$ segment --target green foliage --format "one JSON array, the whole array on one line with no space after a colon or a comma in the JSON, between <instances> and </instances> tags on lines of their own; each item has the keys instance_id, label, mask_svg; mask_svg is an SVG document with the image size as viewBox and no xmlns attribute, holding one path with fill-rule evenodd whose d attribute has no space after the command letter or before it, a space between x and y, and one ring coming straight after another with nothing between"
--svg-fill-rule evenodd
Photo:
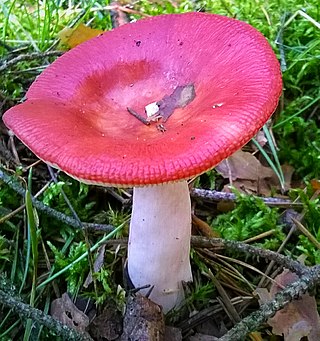
<instances>
[{"instance_id":1,"label":"green foliage","mask_svg":"<svg viewBox=\"0 0 320 341\"><path fill-rule=\"evenodd\" d=\"M186 284L185 290L185 298L182 305L178 310L174 309L166 315L166 319L170 321L170 323L175 323L180 314L181 315L187 314L191 311L199 311L204 308L208 306L208 303L212 300L215 295L216 290L213 282L206 279L205 280L200 276L195 275L193 281L192 285ZM206 266L203 262L199 261L199 264L201 264L201 267L207 270ZM177 311L179 312L177 315Z\"/></svg>"},{"instance_id":2,"label":"green foliage","mask_svg":"<svg viewBox=\"0 0 320 341\"><path fill-rule=\"evenodd\" d=\"M192 303L193 306L200 310L201 309L206 306L207 306L209 300L212 299L215 288L213 282L202 283L204 282L199 283L195 282L195 285L192 287L192 291L189 293L185 303L188 304Z\"/></svg>"},{"instance_id":3,"label":"green foliage","mask_svg":"<svg viewBox=\"0 0 320 341\"><path fill-rule=\"evenodd\" d=\"M143 0L139 2L139 10L143 12L153 16L156 15L160 15L166 13L166 14L173 13L179 13L184 11L183 9L183 5L179 4L178 8L174 6L171 1L163 0L165 1L153 1ZM190 1L186 1L186 3L190 4Z\"/></svg>"},{"instance_id":4,"label":"green foliage","mask_svg":"<svg viewBox=\"0 0 320 341\"><path fill-rule=\"evenodd\" d=\"M9 261L10 259L10 252L8 242L4 236L0 235L0 261Z\"/></svg>"},{"instance_id":5,"label":"green foliage","mask_svg":"<svg viewBox=\"0 0 320 341\"><path fill-rule=\"evenodd\" d=\"M36 292L37 277L38 261L38 247L40 232L38 229L38 222L36 210L33 207L31 197L29 190L27 190L25 196L25 200L27 216L28 234L28 242L32 246L30 251L32 258L32 281L30 297L29 303L32 308L35 304ZM29 340L31 336L33 322L31 318L27 319L24 336L24 340ZM31 187L32 169L30 169L29 176L28 187Z\"/></svg>"},{"instance_id":6,"label":"green foliage","mask_svg":"<svg viewBox=\"0 0 320 341\"><path fill-rule=\"evenodd\" d=\"M13 190L10 187L0 183L0 209L5 207L7 209L11 208L13 209L17 207L17 206L21 204L21 196L20 196ZM0 212L1 214L1 209Z\"/></svg>"},{"instance_id":7,"label":"green foliage","mask_svg":"<svg viewBox=\"0 0 320 341\"><path fill-rule=\"evenodd\" d=\"M88 200L89 186L85 184L79 182L70 178L61 177L67 179L64 181L62 180L56 183L51 183L49 187L45 192L42 200L45 204L49 206L54 207L59 211L64 213L68 215L73 215L65 200L61 192L62 189L70 201L73 208L78 215L81 220L86 221L90 219L93 214L93 209L95 202Z\"/></svg>"},{"instance_id":8,"label":"green foliage","mask_svg":"<svg viewBox=\"0 0 320 341\"><path fill-rule=\"evenodd\" d=\"M110 15L102 8L106 5L105 1L84 1L76 5L72 6L73 1L61 0L63 1L41 1L33 0L31 1L5 0L0 2L0 40L4 45L0 44L0 58L4 57L6 59L8 54L11 54L10 59L25 53L32 52L46 51L51 49L55 49L58 41L58 33L66 27L72 27L76 24L82 22L86 23L91 22L91 27L106 30L111 28L111 24ZM28 88L36 77L46 66L49 62L55 60L51 58L41 59L35 59L19 63L13 67L14 73L5 73L1 74L1 79L0 90L6 96L18 102L23 98ZM94 5L96 10L91 10ZM11 53L11 50L18 50Z\"/></svg>"},{"instance_id":9,"label":"green foliage","mask_svg":"<svg viewBox=\"0 0 320 341\"><path fill-rule=\"evenodd\" d=\"M301 117L295 117L281 127L282 138L280 139L278 144L280 148L279 154L281 159L291 164L295 169L296 173L306 179L319 178L320 176L320 129L314 120L306 120ZM294 102L289 106L294 106L295 102Z\"/></svg>"},{"instance_id":10,"label":"green foliage","mask_svg":"<svg viewBox=\"0 0 320 341\"><path fill-rule=\"evenodd\" d=\"M310 21L298 14L287 26L283 27L283 45L279 45L279 49L283 50L283 59L287 66L283 69L284 95L284 108L279 117L274 130L277 142L280 149L279 154L282 162L290 163L295 168L298 175L307 179L320 176L320 127L316 119L316 113L317 103L320 99L320 80L319 57L320 53L319 32L319 28L315 27ZM312 0L304 10L309 15L315 20L319 22L319 2L315 3ZM302 6L296 9L302 9Z\"/></svg>"},{"instance_id":11,"label":"green foliage","mask_svg":"<svg viewBox=\"0 0 320 341\"><path fill-rule=\"evenodd\" d=\"M292 164L298 177L308 179L320 177L320 129L318 117L320 79L319 58L320 52L319 29L299 14L288 24L284 24L298 10L303 10L315 20L320 22L320 5L318 0L272 0L268 1L256 0L213 0L151 1L143 0L134 3L134 9L151 15L192 11L205 11L233 17L250 23L266 36L282 62L284 88L283 109L275 118L274 130L281 165L285 162ZM32 0L26 2L5 0L0 2L0 41L19 52L13 53L0 43L0 57L6 59L25 53L55 49L58 31L82 22L94 28L111 29L110 14L103 7L110 3L103 0L91 1L40 1ZM231 212L219 216L211 223L225 239L244 240L271 229L276 231L271 237L264 239L261 246L275 250L285 237L277 223L279 215L278 211L253 198L238 195L236 208ZM82 236L72 228L41 214L41 234L48 243L54 256L54 274L72 264L74 265L57 276L56 281L63 286L67 284L67 290L76 295L89 272L87 256L77 261L87 250L85 243L81 241ZM127 224L129 215L110 206L106 212L97 211L97 207L90 194L89 187L60 174L58 184L52 184L39 199L51 207L68 215L72 215L60 192L62 188L82 221L107 222L115 226ZM26 300L30 299L31 275L34 266L28 257L31 253L31 245L22 238L23 234L21 226L25 226L27 221L21 221L22 212L1 226L0 255L1 270L8 273L12 283L19 283L20 292ZM18 101L23 97L30 84L53 58L21 62L1 75L0 95L11 101ZM109 297L114 297L120 310L124 303L124 290L115 284L115 269L120 266L114 254L106 252L104 266L94 275L98 286L98 303L102 303ZM320 241L320 218L319 199L310 202L309 195L300 190L290 193L302 201L306 212L303 223L313 236ZM196 279L187 299L187 306L202 309L214 295L214 285L200 275ZM311 265L320 263L320 252L304 235L294 236L294 245L288 243L286 253L295 257L302 253L307 256L306 264ZM0 183L0 214L5 215L22 204L22 198L7 186ZM195 181L203 187L218 188L220 179L215 171L210 171ZM17 331L21 322L15 316L10 315L7 324L0 324L0 339L12 339L4 334L12 325ZM208 271L206 266L193 249L192 258L197 273ZM127 234L127 230L121 228L111 236L121 237ZM95 298L92 287L88 287L87 295ZM44 332L40 339L52 339ZM94 244L97 240L96 236L90 235ZM140 19L138 14L129 17ZM282 32L282 41L277 39ZM42 251L38 244L40 258ZM42 301L37 298L36 305ZM21 225L14 225L19 220ZM45 288L47 282L39 290Z\"/></svg>"},{"instance_id":12,"label":"green foliage","mask_svg":"<svg viewBox=\"0 0 320 341\"><path fill-rule=\"evenodd\" d=\"M272 209L264 204L264 202L251 196L241 195L238 194L237 197L235 209L225 214L222 214L212 221L211 226L213 226L215 230L219 232L223 238L230 240L235 240L242 241L267 231L274 229L277 231L277 237L272 244L267 245L273 249L274 249L283 237L283 235L277 224L277 222L279 215L276 209Z\"/></svg>"},{"instance_id":13,"label":"green foliage","mask_svg":"<svg viewBox=\"0 0 320 341\"><path fill-rule=\"evenodd\" d=\"M69 23L70 17L62 5L62 2L52 1L42 1L44 2L34 1L30 2L12 1L7 1L0 2L0 32L2 32L1 40L6 41L10 36L10 40L14 40L21 43L25 42L32 45L35 50L40 50L44 51L53 45L55 41L57 33ZM76 12L71 11L72 16L76 17Z\"/></svg>"},{"instance_id":14,"label":"green foliage","mask_svg":"<svg viewBox=\"0 0 320 341\"><path fill-rule=\"evenodd\" d=\"M315 248L315 245L312 243L310 241L306 236L300 235L298 245L297 243L296 248L298 251L306 256L306 262L305 260L306 265L313 265L320 264L320 250ZM317 239L320 240L320 227L319 229Z\"/></svg>"},{"instance_id":15,"label":"green foliage","mask_svg":"<svg viewBox=\"0 0 320 341\"><path fill-rule=\"evenodd\" d=\"M113 281L112 276L112 272L110 269L106 268L101 268L99 271L94 274L96 280L100 285L100 289L98 292L96 304L101 304L103 303L115 292L114 288L112 284Z\"/></svg>"},{"instance_id":16,"label":"green foliage","mask_svg":"<svg viewBox=\"0 0 320 341\"><path fill-rule=\"evenodd\" d=\"M212 190L216 188L216 182L218 177L219 179L219 174L213 169L209 171L196 178L193 184L194 187L197 188L201 188L212 189Z\"/></svg>"},{"instance_id":17,"label":"green foliage","mask_svg":"<svg viewBox=\"0 0 320 341\"><path fill-rule=\"evenodd\" d=\"M65 182L61 181L60 181L56 183L51 183L48 188L45 192L43 198L43 203L49 206L50 206L50 203L54 201L56 197L60 197L61 200L61 190L63 186L64 184L65 186Z\"/></svg>"},{"instance_id":18,"label":"green foliage","mask_svg":"<svg viewBox=\"0 0 320 341\"><path fill-rule=\"evenodd\" d=\"M295 189L290 191L290 195L292 199L299 198L303 205L305 214L303 220L307 227L309 231L313 233L315 237L319 238L320 228L319 224L320 218L320 198L318 197L312 200L310 199L311 193L313 193L312 185L308 185L306 193L303 189Z\"/></svg>"},{"instance_id":19,"label":"green foliage","mask_svg":"<svg viewBox=\"0 0 320 341\"><path fill-rule=\"evenodd\" d=\"M290 192L292 199L298 198L303 204L304 212L303 224L310 233L314 236L316 240L320 241L320 227L319 223L320 219L320 199L318 196L315 200L310 200L310 197L313 191L311 186L309 185L306 192L300 189L292 190ZM320 251L308 238L303 235L299 235L298 242L294 245L293 254L298 256L302 253L307 256L306 260L306 264L311 265L319 264L320 260Z\"/></svg>"},{"instance_id":20,"label":"green foliage","mask_svg":"<svg viewBox=\"0 0 320 341\"><path fill-rule=\"evenodd\" d=\"M110 204L109 203L109 208L106 214L107 220L111 225L115 226L119 226L124 224L125 228L121 229L117 235L116 234L116 238L120 238L125 236L128 235L129 222L130 218L130 214L122 210L116 210L112 208Z\"/></svg>"},{"instance_id":21,"label":"green foliage","mask_svg":"<svg viewBox=\"0 0 320 341\"><path fill-rule=\"evenodd\" d=\"M86 246L84 242L73 243L70 247L69 251L67 255L63 253L60 249L53 245L52 243L48 242L50 248L54 255L55 260L54 265L57 271L61 270L78 259L81 255L87 251ZM74 263L74 265L66 271L65 277L67 284L67 290L72 294L76 294L83 283L83 282L89 271L88 258L83 259Z\"/></svg>"}]
</instances>

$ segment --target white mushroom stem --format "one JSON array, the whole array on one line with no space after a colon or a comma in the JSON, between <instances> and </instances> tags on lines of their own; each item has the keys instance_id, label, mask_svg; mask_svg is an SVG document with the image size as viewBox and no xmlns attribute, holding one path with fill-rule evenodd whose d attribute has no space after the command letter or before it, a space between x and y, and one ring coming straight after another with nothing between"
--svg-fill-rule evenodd
<instances>
[{"instance_id":1,"label":"white mushroom stem","mask_svg":"<svg viewBox=\"0 0 320 341\"><path fill-rule=\"evenodd\" d=\"M192 281L190 262L191 212L190 195L186 180L181 182L134 188L132 217L130 227L128 250L128 273L131 281L136 288L149 284L154 286L150 296L152 300L161 305L165 313L179 305L183 299L182 281ZM146 294L148 289L141 291Z\"/></svg>"}]
</instances>

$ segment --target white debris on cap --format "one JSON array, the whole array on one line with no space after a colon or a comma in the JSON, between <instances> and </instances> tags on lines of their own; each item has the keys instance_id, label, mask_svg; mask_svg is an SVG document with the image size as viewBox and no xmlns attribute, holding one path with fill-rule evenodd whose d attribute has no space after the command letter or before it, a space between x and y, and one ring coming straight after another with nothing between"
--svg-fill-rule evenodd
<instances>
[{"instance_id":1,"label":"white debris on cap","mask_svg":"<svg viewBox=\"0 0 320 341\"><path fill-rule=\"evenodd\" d=\"M154 103L151 103L146 106L145 107L145 111L148 117L151 117L158 113L160 108L159 107L157 104L157 102L152 102Z\"/></svg>"}]
</instances>

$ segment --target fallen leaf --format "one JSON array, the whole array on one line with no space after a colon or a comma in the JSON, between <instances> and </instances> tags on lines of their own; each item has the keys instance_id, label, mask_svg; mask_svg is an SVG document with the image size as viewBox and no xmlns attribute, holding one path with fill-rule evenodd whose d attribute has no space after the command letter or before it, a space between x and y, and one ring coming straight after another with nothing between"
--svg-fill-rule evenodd
<instances>
[{"instance_id":1,"label":"fallen leaf","mask_svg":"<svg viewBox=\"0 0 320 341\"><path fill-rule=\"evenodd\" d=\"M104 307L102 312L98 316L94 318L90 325L90 333L95 340L117 340L120 336L122 332L122 318L121 314L117 310L115 304L109 303Z\"/></svg>"},{"instance_id":2,"label":"fallen leaf","mask_svg":"<svg viewBox=\"0 0 320 341\"><path fill-rule=\"evenodd\" d=\"M320 190L320 180L316 179L312 179L310 182L311 186L312 186L313 190Z\"/></svg>"},{"instance_id":3,"label":"fallen leaf","mask_svg":"<svg viewBox=\"0 0 320 341\"><path fill-rule=\"evenodd\" d=\"M304 337L308 337L308 341L320 341L320 318L317 311L316 299L307 293L302 295L298 300L295 300L286 305L283 309L279 311L271 318L266 322L273 328L272 332L277 335L283 335L285 341L299 341ZM273 283L269 292L265 289L261 288L257 288L256 291L260 298L260 302L264 303L274 297L276 293L282 290L282 288L290 284L299 279L298 275L289 271L286 268L282 273L275 278L277 284Z\"/></svg>"},{"instance_id":4,"label":"fallen leaf","mask_svg":"<svg viewBox=\"0 0 320 341\"><path fill-rule=\"evenodd\" d=\"M64 293L61 298L56 299L52 302L50 312L53 317L60 321L64 324L81 332L85 331L89 324L89 320L88 316L78 309L72 301L67 293Z\"/></svg>"},{"instance_id":5,"label":"fallen leaf","mask_svg":"<svg viewBox=\"0 0 320 341\"><path fill-rule=\"evenodd\" d=\"M165 326L165 330L164 339L166 341L182 341L182 334L180 329L173 327L169 326Z\"/></svg>"},{"instance_id":6,"label":"fallen leaf","mask_svg":"<svg viewBox=\"0 0 320 341\"><path fill-rule=\"evenodd\" d=\"M233 187L237 189L241 192L258 195L271 196L275 190L281 191L281 187L278 178L274 172L270 167L263 166L257 158L250 153L239 150L227 159L223 161L218 165L216 166L216 170L225 178L229 179ZM292 166L286 164L281 167L284 177L284 189L287 190L291 187L291 182L294 169ZM226 186L225 187L224 191L230 192Z\"/></svg>"},{"instance_id":7,"label":"fallen leaf","mask_svg":"<svg viewBox=\"0 0 320 341\"><path fill-rule=\"evenodd\" d=\"M58 35L59 36L61 45L65 46L69 49L73 48L78 45L82 43L103 33L104 31L96 29L93 29L81 23L75 28L66 28L59 32Z\"/></svg>"},{"instance_id":8,"label":"fallen leaf","mask_svg":"<svg viewBox=\"0 0 320 341\"><path fill-rule=\"evenodd\" d=\"M256 134L255 139L261 147L264 147L268 141L263 130L261 130ZM254 145L254 144L252 141L252 147L255 151L259 149Z\"/></svg>"},{"instance_id":9,"label":"fallen leaf","mask_svg":"<svg viewBox=\"0 0 320 341\"><path fill-rule=\"evenodd\" d=\"M239 179L254 181L261 179L268 178L272 177L274 173L271 168L266 167L261 164L257 158L250 153L239 150L229 157L228 159L224 160L217 165L215 169L225 178L231 178L232 181Z\"/></svg>"},{"instance_id":10,"label":"fallen leaf","mask_svg":"<svg viewBox=\"0 0 320 341\"><path fill-rule=\"evenodd\" d=\"M196 215L192 214L192 223L194 227L199 231L202 236L204 236L208 238L220 238L220 237L219 233L215 231L211 228L209 224L197 217Z\"/></svg>"},{"instance_id":11,"label":"fallen leaf","mask_svg":"<svg viewBox=\"0 0 320 341\"><path fill-rule=\"evenodd\" d=\"M272 178L265 178L267 179L262 179L257 181L245 180L238 179L238 180L232 182L232 187L236 188L240 193L244 193L249 194L268 197L268 196L272 196L272 189L279 188L278 183L275 184L272 180ZM226 192L231 192L231 189L229 185L225 185L223 190Z\"/></svg>"},{"instance_id":12,"label":"fallen leaf","mask_svg":"<svg viewBox=\"0 0 320 341\"><path fill-rule=\"evenodd\" d=\"M121 337L122 341L130 340L134 341L143 340L163 340L165 329L164 315L163 315L161 307L146 297L141 295L140 293L133 295L129 295L126 306L126 310L123 322L123 333Z\"/></svg>"}]
</instances>

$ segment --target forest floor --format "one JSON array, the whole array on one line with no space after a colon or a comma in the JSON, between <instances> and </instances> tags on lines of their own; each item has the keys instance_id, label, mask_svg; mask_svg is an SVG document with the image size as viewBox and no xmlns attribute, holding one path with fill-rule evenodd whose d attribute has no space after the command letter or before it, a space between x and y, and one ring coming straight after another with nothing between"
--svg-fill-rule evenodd
<instances>
[{"instance_id":1,"label":"forest floor","mask_svg":"<svg viewBox=\"0 0 320 341\"><path fill-rule=\"evenodd\" d=\"M259 133L239 151L213 169L192 180L189 185L193 208L191 251L191 262L194 281L185 285L185 299L181 307L168 313L165 318L166 325L176 327L167 331L166 340L259 340L300 340L303 336L315 341L320 339L319 305L320 257L320 5L317 0L271 0L267 2L256 0L121 1L110 3L102 0L90 1L10 1L0 0L0 118L10 108L24 101L27 90L41 72L57 58L80 43L124 23L155 15L199 11L227 16L249 23L267 38L280 63L283 79L283 89L276 112ZM156 314L154 305L148 308L126 289L123 277L132 200L132 190L83 184L62 172L50 169L13 135L1 120L0 125L0 340L41 340L80 339L113 340L141 339L161 326L145 322L138 313L140 305ZM142 321L145 325L144 334L129 335L128 326ZM123 316L127 317L128 305L136 312L134 321L123 325ZM64 326L51 316L60 320Z\"/></svg>"}]
</instances>

